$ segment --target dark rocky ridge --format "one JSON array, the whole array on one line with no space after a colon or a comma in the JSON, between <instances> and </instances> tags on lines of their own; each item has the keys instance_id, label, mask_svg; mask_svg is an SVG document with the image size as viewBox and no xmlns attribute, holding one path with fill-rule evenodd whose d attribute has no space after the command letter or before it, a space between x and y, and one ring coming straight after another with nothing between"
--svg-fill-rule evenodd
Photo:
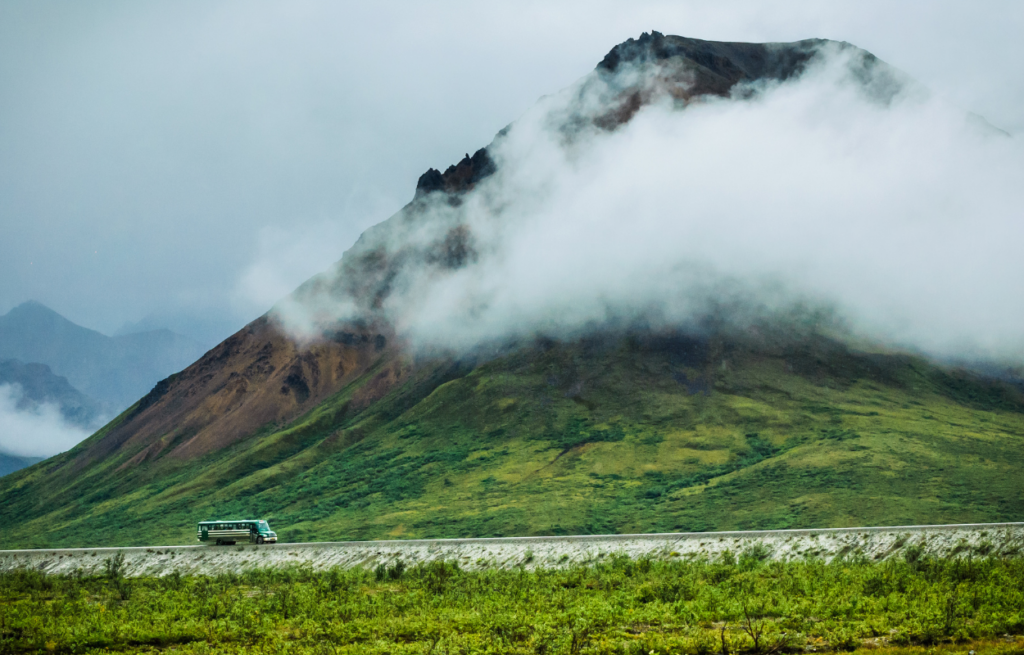
<instances>
[{"instance_id":1,"label":"dark rocky ridge","mask_svg":"<svg viewBox=\"0 0 1024 655\"><path fill-rule=\"evenodd\" d=\"M467 154L458 164L449 166L443 174L432 167L419 178L416 189L416 197L437 191L443 191L450 194L463 193L471 189L481 180L495 172L496 167L486 148L481 148L471 157Z\"/></svg>"},{"instance_id":2,"label":"dark rocky ridge","mask_svg":"<svg viewBox=\"0 0 1024 655\"><path fill-rule=\"evenodd\" d=\"M630 39L612 48L594 70L604 77L618 75L627 65L664 67L658 74L656 89L633 87L623 89L621 96L611 103L606 113L591 118L594 125L610 130L626 122L659 91L685 102L704 96L730 97L739 85L761 81L785 81L800 75L823 46L829 44L853 54L851 65L855 74L872 94L887 102L902 87L896 71L870 53L845 42L835 42L824 39L809 39L788 43L716 42L652 32ZM495 172L497 167L487 148L482 148L443 171L431 168L418 178L415 199L439 191L452 195L462 194L474 188L477 183ZM498 139L514 126L510 125L497 134Z\"/></svg>"},{"instance_id":3,"label":"dark rocky ridge","mask_svg":"<svg viewBox=\"0 0 1024 655\"><path fill-rule=\"evenodd\" d=\"M692 63L698 74L691 95L711 94L725 97L737 83L764 79L783 81L801 73L820 46L829 41L821 39L811 39L788 43L763 43L717 42L662 34L654 31L615 46L596 67L598 71L614 73L627 63L640 65L663 62L677 56Z\"/></svg>"},{"instance_id":4,"label":"dark rocky ridge","mask_svg":"<svg viewBox=\"0 0 1024 655\"><path fill-rule=\"evenodd\" d=\"M640 108L660 96L668 95L681 107L707 96L741 99L752 97L761 83L782 82L801 76L825 47L844 54L846 66L853 78L860 82L862 92L873 101L887 105L909 83L909 78L870 53L848 43L819 39L810 39L788 43L751 43L707 41L652 32L643 34L639 39L631 39L613 48L597 67L596 72L614 86L617 78L630 79L620 74L632 68L643 72L639 80L620 90L618 97L608 100L606 113L592 118L593 125L609 130L629 121Z\"/></svg>"}]
</instances>

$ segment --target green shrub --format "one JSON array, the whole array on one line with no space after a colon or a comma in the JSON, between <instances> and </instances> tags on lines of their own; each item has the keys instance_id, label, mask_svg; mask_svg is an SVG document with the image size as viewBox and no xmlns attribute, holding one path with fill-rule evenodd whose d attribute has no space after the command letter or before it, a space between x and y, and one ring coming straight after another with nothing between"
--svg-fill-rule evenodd
<instances>
[{"instance_id":1,"label":"green shrub","mask_svg":"<svg viewBox=\"0 0 1024 655\"><path fill-rule=\"evenodd\" d=\"M0 573L0 652L228 653L292 652L440 653L481 652L608 655L624 653L770 653L856 649L866 637L886 636L895 645L957 645L958 653L972 649L962 642L980 643L1024 632L1024 559L949 560L918 558L871 562L861 560L770 562L747 550L740 556L741 566L718 561L632 560L619 554L589 565L555 569L465 570L452 561L437 560L406 568L400 559L369 571L297 567L213 576L170 575L163 578L134 578L122 593L123 565L113 561L100 576L49 576L28 569Z\"/></svg>"},{"instance_id":2,"label":"green shrub","mask_svg":"<svg viewBox=\"0 0 1024 655\"><path fill-rule=\"evenodd\" d=\"M387 573L388 580L400 580L406 568L405 563L401 560L397 560L394 565L388 568Z\"/></svg>"},{"instance_id":3,"label":"green shrub","mask_svg":"<svg viewBox=\"0 0 1024 655\"><path fill-rule=\"evenodd\" d=\"M414 569L413 574L431 594L442 594L450 585L454 579L460 572L458 563L454 561L435 560L424 564L419 565Z\"/></svg>"}]
</instances>

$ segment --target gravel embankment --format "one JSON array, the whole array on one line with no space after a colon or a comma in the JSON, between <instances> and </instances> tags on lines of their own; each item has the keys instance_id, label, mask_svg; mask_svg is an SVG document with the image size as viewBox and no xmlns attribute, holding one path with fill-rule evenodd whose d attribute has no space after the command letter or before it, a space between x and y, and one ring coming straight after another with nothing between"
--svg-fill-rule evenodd
<instances>
[{"instance_id":1,"label":"gravel embankment","mask_svg":"<svg viewBox=\"0 0 1024 655\"><path fill-rule=\"evenodd\" d=\"M716 559L728 550L736 556L755 548L760 555L781 561L808 558L865 557L873 561L904 556L908 548L920 548L924 554L939 557L993 556L1006 557L1024 554L1024 523L929 526L668 534L344 542L219 546L190 546L0 551L0 570L32 568L52 573L102 574L106 560L123 553L125 571L128 576L162 576L178 570L181 574L213 574L265 567L306 566L319 570L335 567L369 567L401 560L408 566L432 560L456 560L464 568L503 567L557 567L597 562L613 554L662 559Z\"/></svg>"}]
</instances>

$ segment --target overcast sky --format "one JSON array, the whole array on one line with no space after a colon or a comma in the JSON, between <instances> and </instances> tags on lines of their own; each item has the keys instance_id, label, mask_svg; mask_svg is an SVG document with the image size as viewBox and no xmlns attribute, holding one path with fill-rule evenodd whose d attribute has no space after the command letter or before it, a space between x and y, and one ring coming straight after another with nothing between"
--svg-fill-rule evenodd
<instances>
[{"instance_id":1,"label":"overcast sky","mask_svg":"<svg viewBox=\"0 0 1024 655\"><path fill-rule=\"evenodd\" d=\"M522 114L542 95L559 90L589 72L613 45L650 30L714 40L783 41L820 37L851 41L914 76L941 96L1015 134L1024 131L1024 2L797 2L372 2L38 2L0 0L0 314L25 300L36 299L82 325L108 333L148 318L146 325L171 327L212 344L260 314L299 283L340 257L363 229L388 217L412 197L417 177L429 167L443 168L490 142L495 132Z\"/></svg>"}]
</instances>

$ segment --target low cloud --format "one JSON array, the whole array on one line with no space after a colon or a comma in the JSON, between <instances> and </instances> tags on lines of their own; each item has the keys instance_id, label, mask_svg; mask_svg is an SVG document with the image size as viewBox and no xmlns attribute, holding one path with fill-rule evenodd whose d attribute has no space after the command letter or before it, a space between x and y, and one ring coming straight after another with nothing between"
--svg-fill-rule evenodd
<instances>
[{"instance_id":1,"label":"low cloud","mask_svg":"<svg viewBox=\"0 0 1024 655\"><path fill-rule=\"evenodd\" d=\"M878 93L901 74L882 67L867 79L850 61L851 51L829 46L798 80L743 89L754 96L746 100L707 98L681 109L666 96L642 108L629 122L609 132L577 119L595 111L622 80L601 81L594 73L564 92L545 98L490 148L499 170L454 206L435 193L434 204L369 231L346 257L385 251L394 262L410 250L440 243L458 226L465 226L470 257L457 271L423 265L398 266L380 310L400 331L418 346L465 348L483 341L533 333L560 334L609 323L637 321L687 325L724 309L741 322L806 308L859 337L940 357L1024 361L1024 304L1018 300L1024 265L1018 249L1024 238L1020 209L1024 204L1024 152L1019 141L937 98L907 79L898 93ZM305 317L330 306L324 295L306 294ZM291 320L297 316L294 299L278 308ZM345 305L336 285L332 303Z\"/></svg>"},{"instance_id":2,"label":"low cloud","mask_svg":"<svg viewBox=\"0 0 1024 655\"><path fill-rule=\"evenodd\" d=\"M268 310L277 302L289 303L287 295L300 284L329 266L338 259L338 243L352 243L359 234L355 227L337 221L322 220L299 223L287 229L274 226L265 226L258 231L257 245L252 258L238 277L231 298L233 308L238 314L258 315ZM304 307L294 305L292 312L303 313ZM380 214L383 202L374 205ZM342 311L336 307L331 311L336 314ZM300 321L295 321L297 331Z\"/></svg>"},{"instance_id":3,"label":"low cloud","mask_svg":"<svg viewBox=\"0 0 1024 655\"><path fill-rule=\"evenodd\" d=\"M595 64L615 44L648 29L714 40L763 42L825 37L851 41L904 68L940 94L1010 130L1024 131L1024 79L1018 68L1024 57L1024 2L1005 0L984 3L775 0L673 0L484 3L455 0L427 4L402 0L360 4L302 0L299 5L231 0L215 3L75 3L55 12L47 2L0 3L0 228L0 314L29 299L41 301L77 323L109 334L128 322L170 328L213 344L256 317L268 305L238 301L236 284L257 253L259 226L309 230L323 217L353 227L339 236L325 267L366 227L390 215L409 199L416 177L430 166L446 165L487 142L495 131L526 110L539 95L564 87Z\"/></svg>"},{"instance_id":4,"label":"low cloud","mask_svg":"<svg viewBox=\"0 0 1024 655\"><path fill-rule=\"evenodd\" d=\"M90 431L67 424L61 415L60 407L52 403L35 404L19 409L22 392L18 385L2 384L0 388L0 452L27 457L47 457L66 451L90 435Z\"/></svg>"}]
</instances>

